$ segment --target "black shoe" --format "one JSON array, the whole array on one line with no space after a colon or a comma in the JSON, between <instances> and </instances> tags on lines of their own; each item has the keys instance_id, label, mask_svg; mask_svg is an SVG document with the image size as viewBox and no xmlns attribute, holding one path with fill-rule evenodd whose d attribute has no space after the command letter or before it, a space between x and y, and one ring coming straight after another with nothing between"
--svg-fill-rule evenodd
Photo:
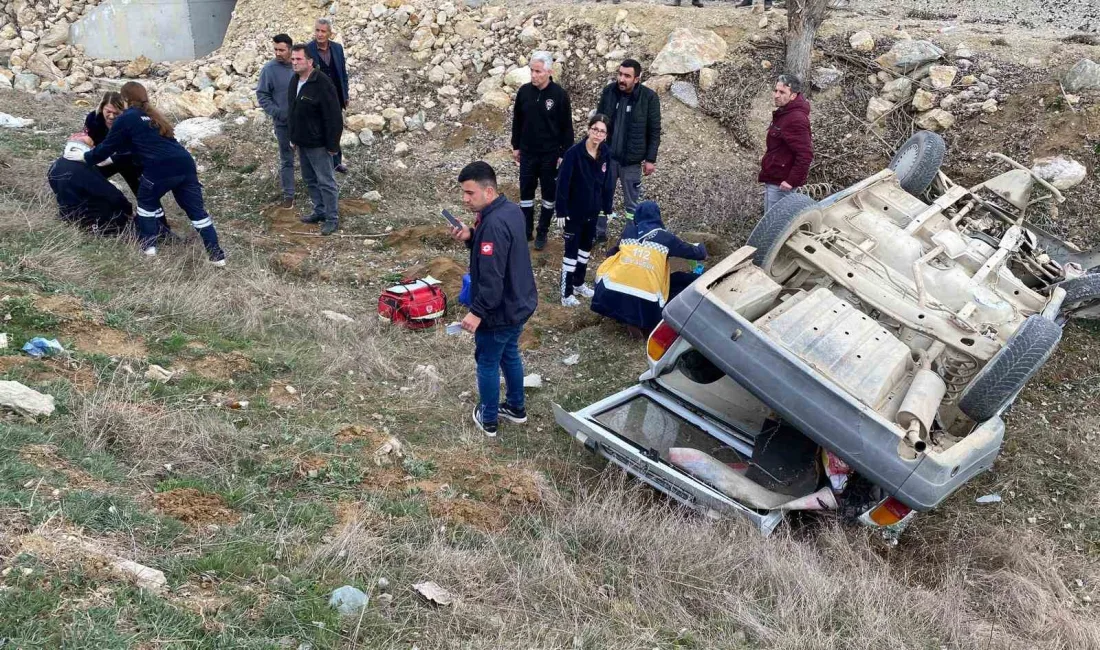
<instances>
[{"instance_id":1,"label":"black shoe","mask_svg":"<svg viewBox=\"0 0 1100 650\"><path fill-rule=\"evenodd\" d=\"M304 215L300 217L300 221L305 224L315 224L324 222L324 217L319 215Z\"/></svg>"},{"instance_id":2,"label":"black shoe","mask_svg":"<svg viewBox=\"0 0 1100 650\"><path fill-rule=\"evenodd\" d=\"M324 236L328 236L334 234L338 229L338 221L326 221L323 225L320 232Z\"/></svg>"},{"instance_id":3,"label":"black shoe","mask_svg":"<svg viewBox=\"0 0 1100 650\"><path fill-rule=\"evenodd\" d=\"M518 424L525 424L527 420L526 410L514 408L506 403L500 403L498 412L500 416L511 422Z\"/></svg>"},{"instance_id":4,"label":"black shoe","mask_svg":"<svg viewBox=\"0 0 1100 650\"><path fill-rule=\"evenodd\" d=\"M681 6L681 0L672 0L666 4L670 6L676 7Z\"/></svg>"},{"instance_id":5,"label":"black shoe","mask_svg":"<svg viewBox=\"0 0 1100 650\"><path fill-rule=\"evenodd\" d=\"M480 404L475 406L472 415L473 420L478 429L484 432L488 437L494 437L497 435L498 423L494 422L490 423L483 422L481 418L482 408Z\"/></svg>"},{"instance_id":6,"label":"black shoe","mask_svg":"<svg viewBox=\"0 0 1100 650\"><path fill-rule=\"evenodd\" d=\"M692 2L692 6L701 8L704 6L701 0L693 0Z\"/></svg>"},{"instance_id":7,"label":"black shoe","mask_svg":"<svg viewBox=\"0 0 1100 650\"><path fill-rule=\"evenodd\" d=\"M344 164L340 163L342 164L336 166L334 169L337 172L342 174L346 174L348 171L348 167Z\"/></svg>"},{"instance_id":8,"label":"black shoe","mask_svg":"<svg viewBox=\"0 0 1100 650\"><path fill-rule=\"evenodd\" d=\"M540 251L544 249L547 243L547 234L540 234L535 237L534 243L534 248L536 251Z\"/></svg>"}]
</instances>

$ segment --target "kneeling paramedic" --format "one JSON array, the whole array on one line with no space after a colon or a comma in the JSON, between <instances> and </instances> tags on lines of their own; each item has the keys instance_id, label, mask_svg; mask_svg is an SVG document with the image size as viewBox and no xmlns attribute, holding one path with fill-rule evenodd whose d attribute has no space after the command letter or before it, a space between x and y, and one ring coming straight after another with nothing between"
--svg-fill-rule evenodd
<instances>
[{"instance_id":1,"label":"kneeling paramedic","mask_svg":"<svg viewBox=\"0 0 1100 650\"><path fill-rule=\"evenodd\" d=\"M62 156L53 162L48 172L48 181L57 201L61 220L86 228L97 234L113 236L122 234L129 222L133 211L132 205L122 192L111 183L100 171L84 163L84 154L92 149L92 143L89 137L83 134L73 134L66 143Z\"/></svg>"}]
</instances>

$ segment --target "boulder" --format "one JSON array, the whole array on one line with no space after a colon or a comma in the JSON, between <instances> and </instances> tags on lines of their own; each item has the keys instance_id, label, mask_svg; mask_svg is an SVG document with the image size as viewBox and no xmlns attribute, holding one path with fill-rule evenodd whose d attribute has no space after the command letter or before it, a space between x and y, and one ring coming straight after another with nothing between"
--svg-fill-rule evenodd
<instances>
[{"instance_id":1,"label":"boulder","mask_svg":"<svg viewBox=\"0 0 1100 650\"><path fill-rule=\"evenodd\" d=\"M241 50L234 58L232 64L233 69L239 74L246 76L250 74L252 66L254 62L254 56L252 51L248 50Z\"/></svg>"},{"instance_id":2,"label":"boulder","mask_svg":"<svg viewBox=\"0 0 1100 650\"><path fill-rule=\"evenodd\" d=\"M26 70L48 81L57 81L65 77L62 71L46 56L41 52L36 52L28 58L25 66Z\"/></svg>"},{"instance_id":3,"label":"boulder","mask_svg":"<svg viewBox=\"0 0 1100 650\"><path fill-rule=\"evenodd\" d=\"M676 81L671 84L670 91L673 96L680 101L691 108L698 108L699 104L698 96L695 88L691 83L684 81Z\"/></svg>"},{"instance_id":4,"label":"boulder","mask_svg":"<svg viewBox=\"0 0 1100 650\"><path fill-rule=\"evenodd\" d=\"M499 90L501 86L502 82L501 76L490 76L481 81L476 88L478 95L483 95L494 90Z\"/></svg>"},{"instance_id":5,"label":"boulder","mask_svg":"<svg viewBox=\"0 0 1100 650\"><path fill-rule=\"evenodd\" d=\"M52 47L58 47L68 42L69 38L69 24L64 21L58 23L47 32L39 41L39 46Z\"/></svg>"},{"instance_id":6,"label":"boulder","mask_svg":"<svg viewBox=\"0 0 1100 650\"><path fill-rule=\"evenodd\" d=\"M503 80L505 84L514 88L518 88L523 85L531 82L531 69L527 66L515 68L505 74Z\"/></svg>"},{"instance_id":7,"label":"boulder","mask_svg":"<svg viewBox=\"0 0 1100 650\"><path fill-rule=\"evenodd\" d=\"M196 145L206 138L221 135L223 130L222 124L219 120L208 117L196 117L181 121L175 127L175 136L180 143L188 147Z\"/></svg>"},{"instance_id":8,"label":"boulder","mask_svg":"<svg viewBox=\"0 0 1100 650\"><path fill-rule=\"evenodd\" d=\"M936 99L934 94L922 88L918 88L913 96L911 104L916 111L921 112L925 112L930 110L935 107Z\"/></svg>"},{"instance_id":9,"label":"boulder","mask_svg":"<svg viewBox=\"0 0 1100 650\"><path fill-rule=\"evenodd\" d=\"M17 74L14 78L13 85L14 90L19 90L27 92L32 92L36 91L40 83L40 79L37 75L26 72Z\"/></svg>"},{"instance_id":10,"label":"boulder","mask_svg":"<svg viewBox=\"0 0 1100 650\"><path fill-rule=\"evenodd\" d=\"M900 77L884 85L881 95L883 99L894 103L907 101L913 93L913 81L906 77Z\"/></svg>"},{"instance_id":11,"label":"boulder","mask_svg":"<svg viewBox=\"0 0 1100 650\"><path fill-rule=\"evenodd\" d=\"M1063 78L1062 85L1066 91L1074 93L1083 91L1100 90L1100 65L1089 59L1082 59L1071 68Z\"/></svg>"},{"instance_id":12,"label":"boulder","mask_svg":"<svg viewBox=\"0 0 1100 650\"><path fill-rule=\"evenodd\" d=\"M711 30L691 28L676 28L669 36L666 44L657 55L651 67L651 73L655 75L670 74L687 74L709 66L725 58L728 50L727 42Z\"/></svg>"},{"instance_id":13,"label":"boulder","mask_svg":"<svg viewBox=\"0 0 1100 650\"><path fill-rule=\"evenodd\" d=\"M357 133L346 130L342 134L339 143L341 149L353 148L359 146L361 142Z\"/></svg>"},{"instance_id":14,"label":"boulder","mask_svg":"<svg viewBox=\"0 0 1100 650\"><path fill-rule=\"evenodd\" d=\"M869 100L866 112L866 120L877 126L881 126L879 123L882 117L892 110L896 105L892 102L880 97L873 97Z\"/></svg>"},{"instance_id":15,"label":"boulder","mask_svg":"<svg viewBox=\"0 0 1100 650\"><path fill-rule=\"evenodd\" d=\"M955 124L955 117L950 113L942 109L936 108L920 115L916 119L916 124L920 129L938 132L945 131Z\"/></svg>"},{"instance_id":16,"label":"boulder","mask_svg":"<svg viewBox=\"0 0 1100 650\"><path fill-rule=\"evenodd\" d=\"M179 94L176 98L177 105L183 112L191 117L212 117L218 114L219 110L214 100L212 89L208 89L201 92L189 91L185 91Z\"/></svg>"},{"instance_id":17,"label":"boulder","mask_svg":"<svg viewBox=\"0 0 1100 650\"><path fill-rule=\"evenodd\" d=\"M10 78L5 75L0 75L0 89L6 90L13 88L13 83L12 79L15 77Z\"/></svg>"},{"instance_id":18,"label":"boulder","mask_svg":"<svg viewBox=\"0 0 1100 650\"><path fill-rule=\"evenodd\" d=\"M659 95L664 94L669 92L673 83L678 79L672 75L659 75L650 77L643 82L643 85L650 88Z\"/></svg>"},{"instance_id":19,"label":"boulder","mask_svg":"<svg viewBox=\"0 0 1100 650\"><path fill-rule=\"evenodd\" d=\"M49 416L55 411L55 401L53 396L43 394L15 381L0 381L0 405L23 415L32 417L39 416Z\"/></svg>"},{"instance_id":20,"label":"boulder","mask_svg":"<svg viewBox=\"0 0 1100 650\"><path fill-rule=\"evenodd\" d=\"M446 78L446 74L442 67L438 66L434 66L428 73L427 77L430 82L434 84L442 84Z\"/></svg>"},{"instance_id":21,"label":"boulder","mask_svg":"<svg viewBox=\"0 0 1100 650\"><path fill-rule=\"evenodd\" d=\"M952 86L958 73L958 69L954 66L948 65L933 65L928 70L928 82L934 90L942 90Z\"/></svg>"},{"instance_id":22,"label":"boulder","mask_svg":"<svg viewBox=\"0 0 1100 650\"><path fill-rule=\"evenodd\" d=\"M900 40L895 43L888 52L877 58L876 62L882 66L902 73L914 70L925 64L940 59L945 51L928 41L922 40Z\"/></svg>"},{"instance_id":23,"label":"boulder","mask_svg":"<svg viewBox=\"0 0 1100 650\"><path fill-rule=\"evenodd\" d=\"M435 44L435 38L430 28L425 27L421 27L414 33L408 47L415 52L419 52L428 50Z\"/></svg>"},{"instance_id":24,"label":"boulder","mask_svg":"<svg viewBox=\"0 0 1100 650\"><path fill-rule=\"evenodd\" d=\"M126 65L123 73L126 77L135 78L146 75L152 67L153 62L143 54Z\"/></svg>"},{"instance_id":25,"label":"boulder","mask_svg":"<svg viewBox=\"0 0 1100 650\"><path fill-rule=\"evenodd\" d=\"M869 32L864 30L854 33L849 39L849 43L853 50L864 52L870 52L874 50L875 42L872 36Z\"/></svg>"},{"instance_id":26,"label":"boulder","mask_svg":"<svg viewBox=\"0 0 1100 650\"><path fill-rule=\"evenodd\" d=\"M347 117L345 121L345 125L347 129L354 131L357 133L366 129L367 129L367 121L368 115L364 114L355 114Z\"/></svg>"},{"instance_id":27,"label":"boulder","mask_svg":"<svg viewBox=\"0 0 1100 650\"><path fill-rule=\"evenodd\" d=\"M818 67L813 70L812 75L812 84L816 89L823 90L832 86L839 82L843 76L843 72L838 68L830 66L831 67Z\"/></svg>"},{"instance_id":28,"label":"boulder","mask_svg":"<svg viewBox=\"0 0 1100 650\"><path fill-rule=\"evenodd\" d=\"M542 37L541 33L537 28L532 25L529 25L522 30L518 36L518 38L522 44L529 46L533 46L537 44Z\"/></svg>"},{"instance_id":29,"label":"boulder","mask_svg":"<svg viewBox=\"0 0 1100 650\"><path fill-rule=\"evenodd\" d=\"M481 97L478 103L486 104L502 110L508 110L511 105L511 97L506 93L500 90L496 90L485 94Z\"/></svg>"},{"instance_id":30,"label":"boulder","mask_svg":"<svg viewBox=\"0 0 1100 650\"><path fill-rule=\"evenodd\" d=\"M0 112L0 127L5 128L21 128L33 125L35 120L28 118L21 118L6 113Z\"/></svg>"},{"instance_id":31,"label":"boulder","mask_svg":"<svg viewBox=\"0 0 1100 650\"><path fill-rule=\"evenodd\" d=\"M998 101L994 98L989 98L982 102L980 108L983 113L991 114L995 113L999 110Z\"/></svg>"},{"instance_id":32,"label":"boulder","mask_svg":"<svg viewBox=\"0 0 1100 650\"><path fill-rule=\"evenodd\" d=\"M376 133L381 132L384 128L387 120L382 116L378 114L369 114L364 116L363 124L365 130Z\"/></svg>"},{"instance_id":33,"label":"boulder","mask_svg":"<svg viewBox=\"0 0 1100 650\"><path fill-rule=\"evenodd\" d=\"M1080 183L1086 178L1087 172L1086 167L1074 159L1059 155L1055 156L1036 159L1031 170L1041 178L1047 181L1060 190L1070 189Z\"/></svg>"}]
</instances>

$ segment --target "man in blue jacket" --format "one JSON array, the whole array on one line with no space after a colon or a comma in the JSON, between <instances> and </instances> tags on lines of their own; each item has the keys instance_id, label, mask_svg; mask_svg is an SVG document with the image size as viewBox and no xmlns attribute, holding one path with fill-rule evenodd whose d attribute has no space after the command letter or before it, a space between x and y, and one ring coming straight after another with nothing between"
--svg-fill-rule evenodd
<instances>
[{"instance_id":1,"label":"man in blue jacket","mask_svg":"<svg viewBox=\"0 0 1100 650\"><path fill-rule=\"evenodd\" d=\"M458 178L463 194L463 202L468 211L475 214L475 225L452 229L452 236L470 248L471 310L462 321L462 328L474 334L479 401L473 412L473 421L487 436L496 436L499 416L520 425L527 422L523 386L524 371L518 341L524 325L537 307L537 291L527 243L525 217L520 208L498 193L496 174L492 167L482 160L464 166ZM506 401L499 404L501 368L504 372L506 386Z\"/></svg>"},{"instance_id":2,"label":"man in blue jacket","mask_svg":"<svg viewBox=\"0 0 1100 650\"><path fill-rule=\"evenodd\" d=\"M349 84L344 51L341 45L330 40L333 32L332 20L323 16L315 22L315 38L307 46L307 51L314 63L314 67L330 79L336 88L341 110L346 110L349 99ZM332 157L335 170L340 173L347 173L347 167L342 162L342 153L338 152Z\"/></svg>"}]
</instances>

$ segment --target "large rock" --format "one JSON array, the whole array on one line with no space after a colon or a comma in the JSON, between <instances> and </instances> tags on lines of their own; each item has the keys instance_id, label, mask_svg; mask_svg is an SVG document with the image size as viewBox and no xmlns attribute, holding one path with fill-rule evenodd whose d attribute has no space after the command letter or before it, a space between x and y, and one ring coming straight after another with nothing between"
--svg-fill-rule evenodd
<instances>
[{"instance_id":1,"label":"large rock","mask_svg":"<svg viewBox=\"0 0 1100 650\"><path fill-rule=\"evenodd\" d=\"M923 112L928 111L935 107L936 99L934 94L922 88L917 89L911 102L914 109L919 112Z\"/></svg>"},{"instance_id":2,"label":"large rock","mask_svg":"<svg viewBox=\"0 0 1100 650\"><path fill-rule=\"evenodd\" d=\"M953 126L955 122L954 116L950 113L941 109L937 108L929 111L918 116L915 121L918 128L938 132L945 131Z\"/></svg>"},{"instance_id":3,"label":"large rock","mask_svg":"<svg viewBox=\"0 0 1100 650\"><path fill-rule=\"evenodd\" d=\"M869 100L866 112L866 120L877 127L881 127L880 119L895 108L895 104L880 97L873 97Z\"/></svg>"},{"instance_id":4,"label":"large rock","mask_svg":"<svg viewBox=\"0 0 1100 650\"><path fill-rule=\"evenodd\" d=\"M812 83L814 87L820 90L826 89L838 83L843 76L843 72L838 68L830 66L831 67L818 67L813 70L812 75Z\"/></svg>"},{"instance_id":5,"label":"large rock","mask_svg":"<svg viewBox=\"0 0 1100 650\"><path fill-rule=\"evenodd\" d=\"M349 130L346 130L342 132L339 144L342 149L354 148L361 144L358 134Z\"/></svg>"},{"instance_id":6,"label":"large rock","mask_svg":"<svg viewBox=\"0 0 1100 650\"><path fill-rule=\"evenodd\" d=\"M498 75L499 76L491 76L487 77L479 83L476 90L479 96L495 90L499 90L502 84L502 77Z\"/></svg>"},{"instance_id":7,"label":"large rock","mask_svg":"<svg viewBox=\"0 0 1100 650\"><path fill-rule=\"evenodd\" d=\"M1082 59L1069 70L1062 80L1062 84L1066 91L1071 92L1078 92L1092 90L1100 90L1100 65L1089 59Z\"/></svg>"},{"instance_id":8,"label":"large rock","mask_svg":"<svg viewBox=\"0 0 1100 650\"><path fill-rule=\"evenodd\" d=\"M419 52L428 50L435 44L435 38L429 28L425 27L421 27L414 33L409 45L410 49L414 52Z\"/></svg>"},{"instance_id":9,"label":"large rock","mask_svg":"<svg viewBox=\"0 0 1100 650\"><path fill-rule=\"evenodd\" d=\"M0 127L5 128L21 128L33 125L35 120L28 118L21 118L6 113L0 112Z\"/></svg>"},{"instance_id":10,"label":"large rock","mask_svg":"<svg viewBox=\"0 0 1100 650\"><path fill-rule=\"evenodd\" d=\"M1086 167L1074 159L1062 156L1055 156L1035 159L1032 170L1036 175L1050 183L1060 190L1070 189L1080 183L1086 178L1087 171Z\"/></svg>"},{"instance_id":11,"label":"large rock","mask_svg":"<svg viewBox=\"0 0 1100 650\"><path fill-rule=\"evenodd\" d=\"M704 68L699 71L699 88L705 91L710 89L716 85L719 78L719 74L717 71L710 68Z\"/></svg>"},{"instance_id":12,"label":"large rock","mask_svg":"<svg viewBox=\"0 0 1100 650\"><path fill-rule=\"evenodd\" d=\"M23 415L34 417L51 415L55 409L55 401L52 396L40 393L16 381L0 381L0 405Z\"/></svg>"},{"instance_id":13,"label":"large rock","mask_svg":"<svg viewBox=\"0 0 1100 650\"><path fill-rule=\"evenodd\" d=\"M363 124L365 130L376 133L383 131L387 120L381 115L377 114L369 114L364 117Z\"/></svg>"},{"instance_id":14,"label":"large rock","mask_svg":"<svg viewBox=\"0 0 1100 650\"><path fill-rule=\"evenodd\" d=\"M181 121L175 127L175 136L180 143L186 146L194 146L206 138L220 135L223 130L222 124L219 120L206 117L196 117Z\"/></svg>"},{"instance_id":15,"label":"large rock","mask_svg":"<svg viewBox=\"0 0 1100 650\"><path fill-rule=\"evenodd\" d=\"M687 74L709 66L725 58L728 50L725 40L713 31L693 28L678 28L671 33L666 44L657 55L651 67L651 73L655 75L670 74Z\"/></svg>"},{"instance_id":16,"label":"large rock","mask_svg":"<svg viewBox=\"0 0 1100 650\"><path fill-rule=\"evenodd\" d=\"M367 121L368 115L364 114L356 114L346 117L345 124L346 128L357 133L367 128Z\"/></svg>"},{"instance_id":17,"label":"large rock","mask_svg":"<svg viewBox=\"0 0 1100 650\"><path fill-rule=\"evenodd\" d=\"M523 85L531 82L531 71L528 65L515 68L504 75L504 83L514 88L518 88Z\"/></svg>"},{"instance_id":18,"label":"large rock","mask_svg":"<svg viewBox=\"0 0 1100 650\"><path fill-rule=\"evenodd\" d=\"M885 84L881 94L882 98L890 102L894 103L907 101L913 93L913 84L912 80L906 77L900 77Z\"/></svg>"},{"instance_id":19,"label":"large rock","mask_svg":"<svg viewBox=\"0 0 1100 650\"><path fill-rule=\"evenodd\" d=\"M695 88L691 83L684 81L676 81L671 84L670 91L673 96L680 101L691 108L698 108L699 104L698 96Z\"/></svg>"},{"instance_id":20,"label":"large rock","mask_svg":"<svg viewBox=\"0 0 1100 650\"><path fill-rule=\"evenodd\" d=\"M26 66L26 70L40 77L49 81L57 81L65 77L62 71L46 56L41 52L35 52L27 61Z\"/></svg>"},{"instance_id":21,"label":"large rock","mask_svg":"<svg viewBox=\"0 0 1100 650\"><path fill-rule=\"evenodd\" d=\"M143 55L141 55L126 65L123 71L123 75L130 78L136 78L146 75L152 67L153 63L151 60Z\"/></svg>"},{"instance_id":22,"label":"large rock","mask_svg":"<svg viewBox=\"0 0 1100 650\"><path fill-rule=\"evenodd\" d=\"M511 104L511 97L505 92L498 90L494 90L483 95L478 103L486 104L502 110L506 110L510 108Z\"/></svg>"},{"instance_id":23,"label":"large rock","mask_svg":"<svg viewBox=\"0 0 1100 650\"><path fill-rule=\"evenodd\" d=\"M46 33L39 41L39 46L52 47L57 47L65 44L69 39L69 26L68 22L62 21L57 24Z\"/></svg>"},{"instance_id":24,"label":"large rock","mask_svg":"<svg viewBox=\"0 0 1100 650\"><path fill-rule=\"evenodd\" d=\"M864 52L872 52L875 46L875 42L871 34L867 31L858 31L849 38L849 43L853 50Z\"/></svg>"},{"instance_id":25,"label":"large rock","mask_svg":"<svg viewBox=\"0 0 1100 650\"><path fill-rule=\"evenodd\" d=\"M532 25L529 25L522 30L518 36L521 43L530 46L536 45L542 37L540 31Z\"/></svg>"},{"instance_id":26,"label":"large rock","mask_svg":"<svg viewBox=\"0 0 1100 650\"><path fill-rule=\"evenodd\" d=\"M876 62L882 66L902 73L914 70L927 63L940 59L945 54L943 50L932 43L924 40L902 40L895 43L888 52L877 58Z\"/></svg>"},{"instance_id":27,"label":"large rock","mask_svg":"<svg viewBox=\"0 0 1100 650\"><path fill-rule=\"evenodd\" d=\"M192 117L212 117L218 114L219 110L215 102L212 88L202 92L188 91L180 93L176 99L178 107L186 114Z\"/></svg>"},{"instance_id":28,"label":"large rock","mask_svg":"<svg viewBox=\"0 0 1100 650\"><path fill-rule=\"evenodd\" d=\"M958 73L958 69L954 66L948 65L933 65L928 70L928 82L933 89L942 90L952 86Z\"/></svg>"},{"instance_id":29,"label":"large rock","mask_svg":"<svg viewBox=\"0 0 1100 650\"><path fill-rule=\"evenodd\" d=\"M232 62L232 67L238 74L246 76L250 74L254 60L254 55L252 51L243 48L234 58Z\"/></svg>"},{"instance_id":30,"label":"large rock","mask_svg":"<svg viewBox=\"0 0 1100 650\"><path fill-rule=\"evenodd\" d=\"M13 82L13 87L15 90L19 90L27 92L32 92L36 91L41 81L38 75L28 72L24 72L16 75Z\"/></svg>"}]
</instances>

